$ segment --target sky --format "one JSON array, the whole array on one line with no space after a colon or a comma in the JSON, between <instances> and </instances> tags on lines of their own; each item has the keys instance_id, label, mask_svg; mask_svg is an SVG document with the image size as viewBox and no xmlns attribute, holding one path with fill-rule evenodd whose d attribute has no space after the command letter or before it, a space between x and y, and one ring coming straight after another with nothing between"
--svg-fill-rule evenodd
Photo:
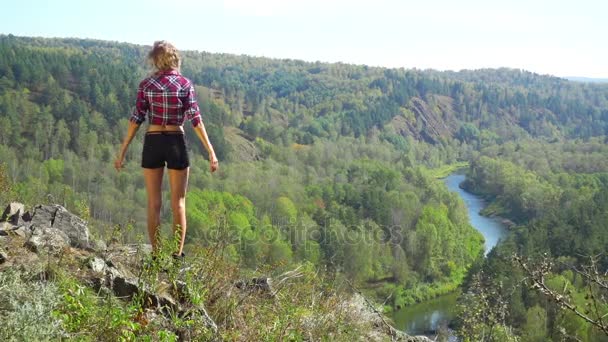
<instances>
[{"instance_id":1,"label":"sky","mask_svg":"<svg viewBox=\"0 0 608 342\"><path fill-rule=\"evenodd\" d=\"M0 33L21 36L90 38L150 45L156 40L164 39L172 42L180 49L327 62L338 62L387 67L450 70L509 67L563 77L570 76L608 78L608 1L602 0L441 0L182 0L172 1L150 0L109 0L97 1L75 0L1 0Z\"/></svg>"}]
</instances>

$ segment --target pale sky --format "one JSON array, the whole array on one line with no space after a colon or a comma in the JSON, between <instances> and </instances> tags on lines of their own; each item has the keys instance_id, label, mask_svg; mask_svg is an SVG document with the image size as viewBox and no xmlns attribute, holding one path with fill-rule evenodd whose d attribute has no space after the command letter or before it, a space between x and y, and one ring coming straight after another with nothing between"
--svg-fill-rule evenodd
<instances>
[{"instance_id":1,"label":"pale sky","mask_svg":"<svg viewBox=\"0 0 608 342\"><path fill-rule=\"evenodd\" d=\"M0 33L27 36L91 38L151 45L153 41L163 39L171 41L180 49L231 53L312 61L353 63L377 66L448 70L506 67L523 69L543 74L608 78L608 1L604 0L449 0L305 0L192 0L160 1L109 0L99 1L73 0L1 0Z\"/></svg>"}]
</instances>

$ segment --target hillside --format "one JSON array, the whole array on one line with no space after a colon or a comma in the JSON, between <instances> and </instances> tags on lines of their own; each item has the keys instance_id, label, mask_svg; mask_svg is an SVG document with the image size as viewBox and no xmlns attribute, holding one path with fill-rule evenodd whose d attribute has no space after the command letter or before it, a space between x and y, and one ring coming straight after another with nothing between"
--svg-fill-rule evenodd
<instances>
[{"instance_id":1,"label":"hillside","mask_svg":"<svg viewBox=\"0 0 608 342\"><path fill-rule=\"evenodd\" d=\"M3 317L2 341L74 340L123 341L146 339L165 341L187 341L317 339L326 338L349 340L359 338L377 341L394 340L416 342L431 341L423 337L411 337L394 330L363 297L346 293L317 274L306 263L272 278L267 277L239 278L235 265L224 261L218 250L207 249L178 264L172 259L168 248L152 259L149 244L122 244L117 234L108 242L90 237L86 222L58 205L38 205L26 213L21 203L11 203L0 218L0 311ZM256 317L255 325L249 317Z\"/></svg>"},{"instance_id":2,"label":"hillside","mask_svg":"<svg viewBox=\"0 0 608 342\"><path fill-rule=\"evenodd\" d=\"M437 171L459 162L470 162L473 179L483 182L487 176L510 176L504 187L475 184L487 198L517 205L501 212L526 215L510 219L525 225L547 209L557 216L561 204L573 199L572 191L558 190L588 186L594 193L602 188L593 174L580 187L575 174L607 171L604 143L608 125L608 85L580 83L511 69L493 69L452 72L375 68L357 65L315 63L189 51L183 51L183 74L194 81L205 124L220 161L220 172L210 176L204 152L187 123L186 128L192 165L187 204L188 226L186 253L194 255L222 243L222 267L234 269L234 277L258 277L260 270L272 270L273 275L285 274L303 264L331 279L346 279L388 311L456 290L482 266L482 236L470 226L462 201L435 178ZM142 142L140 131L129 149L125 170L117 174L111 165L125 130L139 80L148 73L144 58L149 48L132 44L76 39L44 39L1 35L0 40L0 204L18 200L31 209L37 204L59 204L86 220L92 234L109 241L119 232L123 243L144 242L146 197L139 164ZM524 173L499 163L479 162L481 157L504 158L535 174ZM171 222L170 210L165 204L160 215L163 223ZM568 227L560 237L576 235L577 227ZM523 324L521 309L515 326ZM585 251L598 251L595 245ZM167 190L162 201L168 203Z\"/></svg>"}]
</instances>

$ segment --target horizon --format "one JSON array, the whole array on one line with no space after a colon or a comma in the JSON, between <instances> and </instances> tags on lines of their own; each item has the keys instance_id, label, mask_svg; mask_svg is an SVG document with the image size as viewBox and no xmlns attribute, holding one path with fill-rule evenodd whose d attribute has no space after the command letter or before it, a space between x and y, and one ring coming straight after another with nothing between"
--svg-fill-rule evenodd
<instances>
[{"instance_id":1,"label":"horizon","mask_svg":"<svg viewBox=\"0 0 608 342\"><path fill-rule=\"evenodd\" d=\"M508 4L489 4L475 0L454 4L447 1L436 1L431 4L404 4L396 0L354 1L337 0L325 4L321 0L297 1L261 0L186 1L181 5L189 8L185 23L172 19L171 7L167 9L169 19L157 15L157 9L167 5L159 0L121 3L116 0L107 0L103 6L84 5L72 0L57 1L51 4L35 0L5 4L4 15L0 15L0 32L17 36L52 38L74 38L121 42L149 46L156 40L169 40L179 49L312 62L356 64L375 67L446 71L510 68L564 78L608 79L608 47L596 43L603 41L602 32L608 31L608 24L600 15L608 10L608 4L593 0L582 1L574 5L564 1L552 2L544 0L529 4L522 0L516 0ZM156 20L167 20L167 24L154 25Z\"/></svg>"}]
</instances>

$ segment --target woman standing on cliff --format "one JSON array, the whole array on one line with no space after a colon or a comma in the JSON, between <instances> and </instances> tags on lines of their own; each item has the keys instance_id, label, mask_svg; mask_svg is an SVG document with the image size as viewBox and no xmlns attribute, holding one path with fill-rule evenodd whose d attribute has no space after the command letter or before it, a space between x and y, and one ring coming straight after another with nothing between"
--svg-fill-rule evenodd
<instances>
[{"instance_id":1,"label":"woman standing on cliff","mask_svg":"<svg viewBox=\"0 0 608 342\"><path fill-rule=\"evenodd\" d=\"M148 115L149 124L145 135L141 162L148 197L147 214L147 227L151 244L155 253L158 249L158 242L160 222L161 198L161 187L165 166L167 167L171 194L171 205L173 216L173 232L180 235L179 249L174 253L174 257L183 258L183 249L186 231L186 208L185 201L189 172L189 161L184 134L183 123L187 119L191 122L198 137L208 152L211 172L218 170L218 161L202 121L192 82L180 74L180 57L176 48L166 41L157 41L148 55L149 61L154 67L156 72L142 81L138 86L136 104L129 121L128 131L115 162L115 167L119 172L122 167L125 155L129 145L142 122Z\"/></svg>"}]
</instances>

